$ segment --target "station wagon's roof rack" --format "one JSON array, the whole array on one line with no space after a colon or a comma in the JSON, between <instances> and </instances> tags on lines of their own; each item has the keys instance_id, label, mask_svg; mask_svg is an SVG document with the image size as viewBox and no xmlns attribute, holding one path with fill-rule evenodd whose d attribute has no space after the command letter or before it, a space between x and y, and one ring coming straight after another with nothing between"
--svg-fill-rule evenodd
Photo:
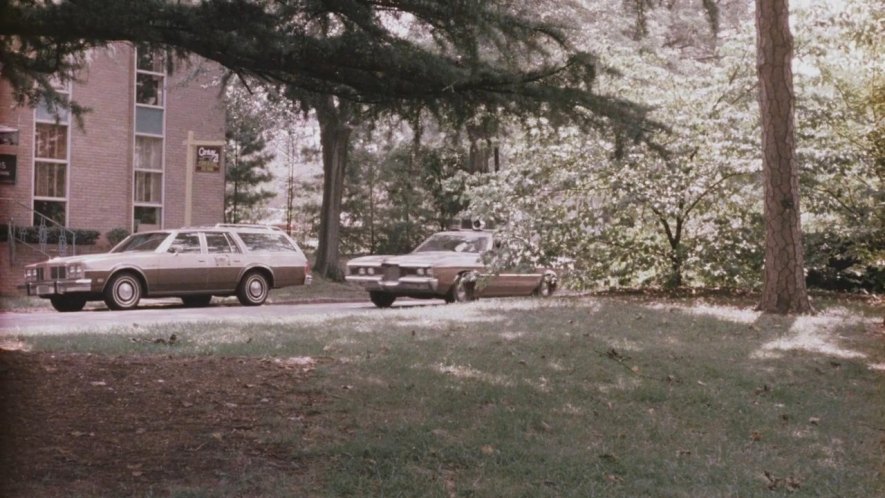
<instances>
[{"instance_id":1,"label":"station wagon's roof rack","mask_svg":"<svg viewBox=\"0 0 885 498\"><path fill-rule=\"evenodd\" d=\"M263 229L271 231L282 231L282 229L278 227L272 225L260 224L251 224L229 223L216 223L214 226L218 228L244 228L259 229Z\"/></svg>"},{"instance_id":2,"label":"station wagon's roof rack","mask_svg":"<svg viewBox=\"0 0 885 498\"><path fill-rule=\"evenodd\" d=\"M258 224L249 224L227 223L217 223L210 225L205 225L186 227L182 227L185 229L195 229L218 228L244 228L262 230L282 232L281 228L272 225Z\"/></svg>"}]
</instances>

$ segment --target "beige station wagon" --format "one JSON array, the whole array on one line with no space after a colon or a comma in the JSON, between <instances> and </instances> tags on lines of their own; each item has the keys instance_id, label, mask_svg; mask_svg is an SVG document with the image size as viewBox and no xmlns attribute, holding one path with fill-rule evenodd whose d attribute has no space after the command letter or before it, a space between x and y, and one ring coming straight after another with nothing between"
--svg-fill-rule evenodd
<instances>
[{"instance_id":1,"label":"beige station wagon","mask_svg":"<svg viewBox=\"0 0 885 498\"><path fill-rule=\"evenodd\" d=\"M550 270L491 272L482 261L488 252L501 249L495 241L493 232L479 229L439 232L429 237L410 254L394 256L374 255L353 259L348 262L346 280L360 285L368 291L371 301L378 307L390 307L397 297L428 298L440 298L448 302L467 301L482 297L526 296L535 295L548 297L556 290L558 276Z\"/></svg>"},{"instance_id":2,"label":"beige station wagon","mask_svg":"<svg viewBox=\"0 0 885 498\"><path fill-rule=\"evenodd\" d=\"M277 228L263 225L219 225L133 233L107 253L56 258L25 267L25 288L28 294L49 299L56 310L64 312L81 310L88 300L103 300L111 310L135 309L142 297L180 297L185 306L207 306L213 296L236 296L243 305L256 306L264 303L271 288L308 284L312 281L306 257L294 240Z\"/></svg>"}]
</instances>

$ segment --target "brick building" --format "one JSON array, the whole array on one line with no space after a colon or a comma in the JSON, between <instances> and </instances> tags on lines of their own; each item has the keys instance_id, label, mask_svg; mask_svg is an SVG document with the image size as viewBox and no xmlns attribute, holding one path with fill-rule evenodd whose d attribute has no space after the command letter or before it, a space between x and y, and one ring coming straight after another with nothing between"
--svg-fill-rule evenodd
<instances>
[{"instance_id":1,"label":"brick building","mask_svg":"<svg viewBox=\"0 0 885 498\"><path fill-rule=\"evenodd\" d=\"M20 225L40 224L40 213L69 228L90 229L104 233L117 227L132 231L213 223L223 221L224 169L222 157L224 134L224 113L217 84L219 67L205 61L175 62L172 74L160 55L137 49L128 43L117 43L89 52L87 65L72 84L58 87L60 93L91 110L83 116L82 127L64 111L53 113L42 103L35 108L16 106L7 82L0 81L0 223Z\"/></svg>"}]
</instances>

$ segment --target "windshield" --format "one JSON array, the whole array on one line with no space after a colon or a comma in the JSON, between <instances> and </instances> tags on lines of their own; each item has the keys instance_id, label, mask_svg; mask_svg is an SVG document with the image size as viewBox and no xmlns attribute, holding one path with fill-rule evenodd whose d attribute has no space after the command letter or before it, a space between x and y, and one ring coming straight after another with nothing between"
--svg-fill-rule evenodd
<instances>
[{"instance_id":1,"label":"windshield","mask_svg":"<svg viewBox=\"0 0 885 498\"><path fill-rule=\"evenodd\" d=\"M152 232L154 233L133 234L118 245L111 252L115 253L126 252L151 252L157 249L160 245L170 234L166 232Z\"/></svg>"},{"instance_id":2,"label":"windshield","mask_svg":"<svg viewBox=\"0 0 885 498\"><path fill-rule=\"evenodd\" d=\"M479 253L488 249L491 239L490 235L485 233L444 233L442 234L435 234L426 240L414 250L415 253L422 252L445 251L473 253Z\"/></svg>"}]
</instances>

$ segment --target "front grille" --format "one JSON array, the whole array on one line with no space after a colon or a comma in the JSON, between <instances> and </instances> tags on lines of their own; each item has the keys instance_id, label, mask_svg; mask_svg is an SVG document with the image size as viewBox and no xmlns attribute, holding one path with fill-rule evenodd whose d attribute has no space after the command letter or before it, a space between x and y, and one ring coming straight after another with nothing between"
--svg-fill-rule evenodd
<instances>
[{"instance_id":1,"label":"front grille","mask_svg":"<svg viewBox=\"0 0 885 498\"><path fill-rule=\"evenodd\" d=\"M36 277L37 281L41 281L44 280L44 268L40 267L39 266L36 270Z\"/></svg>"},{"instance_id":2,"label":"front grille","mask_svg":"<svg viewBox=\"0 0 885 498\"><path fill-rule=\"evenodd\" d=\"M62 279L66 278L66 267L62 266L57 267L50 267L50 274L52 279Z\"/></svg>"},{"instance_id":3,"label":"front grille","mask_svg":"<svg viewBox=\"0 0 885 498\"><path fill-rule=\"evenodd\" d=\"M400 275L400 267L395 265L385 265L383 269L384 271L384 281L395 281L399 279Z\"/></svg>"}]
</instances>

